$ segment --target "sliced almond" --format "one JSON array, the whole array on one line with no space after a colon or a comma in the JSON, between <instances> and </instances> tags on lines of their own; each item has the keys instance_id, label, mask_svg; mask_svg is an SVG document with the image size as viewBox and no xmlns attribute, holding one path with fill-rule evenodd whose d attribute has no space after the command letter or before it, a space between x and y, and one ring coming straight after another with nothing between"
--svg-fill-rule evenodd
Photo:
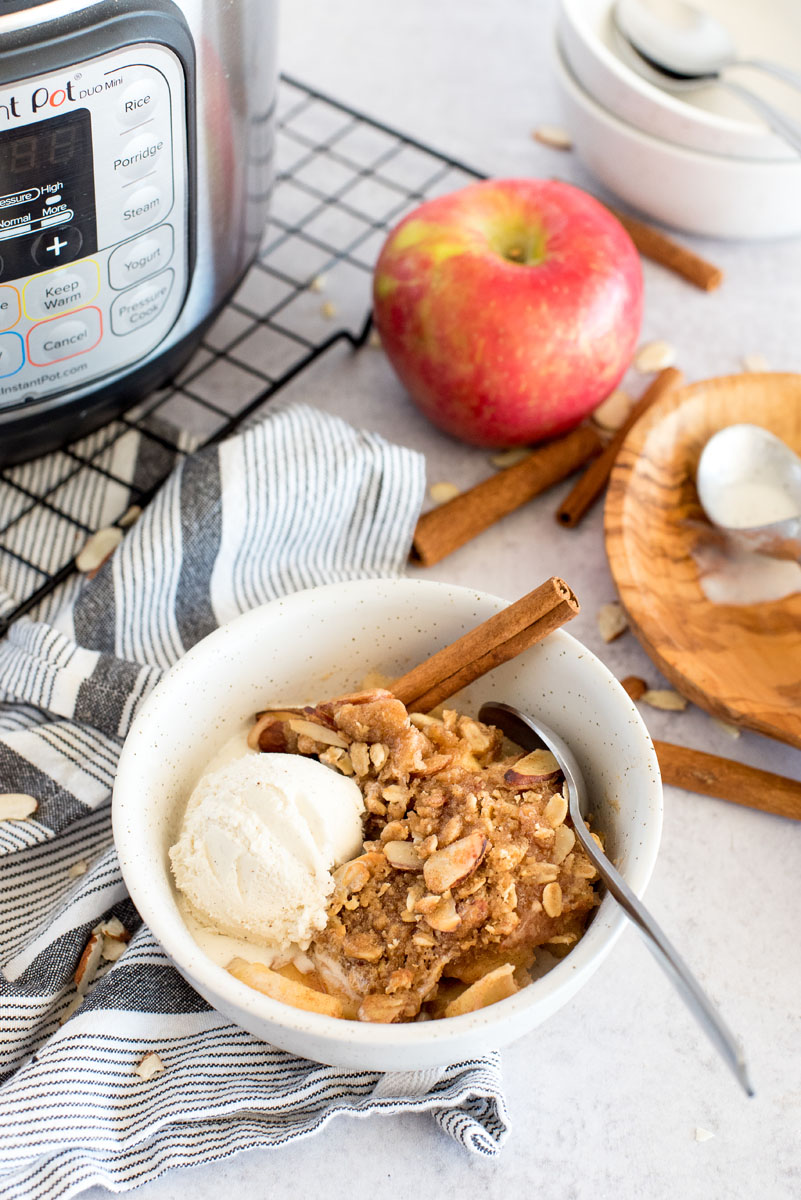
<instances>
[{"instance_id":1,"label":"sliced almond","mask_svg":"<svg viewBox=\"0 0 801 1200\"><path fill-rule=\"evenodd\" d=\"M523 446L506 449L490 456L490 463L495 467L502 470L518 464L530 456L532 452L530 447Z\"/></svg>"},{"instance_id":2,"label":"sliced almond","mask_svg":"<svg viewBox=\"0 0 801 1200\"><path fill-rule=\"evenodd\" d=\"M324 318L330 320L336 316L338 311L335 304L330 300L324 302L321 307L321 313Z\"/></svg>"},{"instance_id":3,"label":"sliced almond","mask_svg":"<svg viewBox=\"0 0 801 1200\"><path fill-rule=\"evenodd\" d=\"M504 778L507 783L516 788L526 788L535 783L556 779L560 772L559 765L555 757L550 751L543 749L537 749L518 761L514 766L505 772Z\"/></svg>"},{"instance_id":4,"label":"sliced almond","mask_svg":"<svg viewBox=\"0 0 801 1200\"><path fill-rule=\"evenodd\" d=\"M604 642L609 643L620 637L628 628L628 620L622 607L618 602L611 602L602 605L598 613L597 622L599 631Z\"/></svg>"},{"instance_id":5,"label":"sliced almond","mask_svg":"<svg viewBox=\"0 0 801 1200\"><path fill-rule=\"evenodd\" d=\"M571 137L567 130L560 126L553 124L542 124L533 130L532 137L539 143L548 147L565 151L571 149L573 144Z\"/></svg>"},{"instance_id":6,"label":"sliced almond","mask_svg":"<svg viewBox=\"0 0 801 1200\"><path fill-rule=\"evenodd\" d=\"M142 514L142 508L138 505L134 504L129 506L120 518L118 519L117 524L120 528L126 529L135 524Z\"/></svg>"},{"instance_id":7,"label":"sliced almond","mask_svg":"<svg viewBox=\"0 0 801 1200\"><path fill-rule=\"evenodd\" d=\"M655 340L640 347L634 358L634 366L643 373L655 373L673 365L676 360L676 354L675 347L665 340Z\"/></svg>"},{"instance_id":8,"label":"sliced almond","mask_svg":"<svg viewBox=\"0 0 801 1200\"><path fill-rule=\"evenodd\" d=\"M435 504L440 505L445 503L453 499L460 494L461 489L451 482L443 481L432 484L429 489L429 494L431 499Z\"/></svg>"},{"instance_id":9,"label":"sliced almond","mask_svg":"<svg viewBox=\"0 0 801 1200\"><path fill-rule=\"evenodd\" d=\"M553 919L561 916L563 903L562 896L562 891L558 882L551 882L546 885L543 890L542 901L544 909L547 915Z\"/></svg>"},{"instance_id":10,"label":"sliced almond","mask_svg":"<svg viewBox=\"0 0 801 1200\"><path fill-rule=\"evenodd\" d=\"M83 951L74 975L74 979L78 993L82 996L86 994L91 983L94 979L101 961L103 946L103 939L102 934L93 931Z\"/></svg>"},{"instance_id":11,"label":"sliced almond","mask_svg":"<svg viewBox=\"0 0 801 1200\"><path fill-rule=\"evenodd\" d=\"M354 893L360 891L367 883L371 877L370 871L365 864L356 859L343 865L335 874L335 879L349 892Z\"/></svg>"},{"instance_id":12,"label":"sliced almond","mask_svg":"<svg viewBox=\"0 0 801 1200\"><path fill-rule=\"evenodd\" d=\"M628 676L621 680L621 685L630 697L635 702L641 699L649 689L646 681L639 677L633 676Z\"/></svg>"},{"instance_id":13,"label":"sliced almond","mask_svg":"<svg viewBox=\"0 0 801 1200\"><path fill-rule=\"evenodd\" d=\"M369 759L376 771L380 771L386 762L388 757L388 747L382 743L373 743L369 749Z\"/></svg>"},{"instance_id":14,"label":"sliced almond","mask_svg":"<svg viewBox=\"0 0 801 1200\"><path fill-rule=\"evenodd\" d=\"M742 367L745 372L750 372L761 373L770 371L770 366L765 356L759 352L755 352L742 357Z\"/></svg>"},{"instance_id":15,"label":"sliced almond","mask_svg":"<svg viewBox=\"0 0 801 1200\"><path fill-rule=\"evenodd\" d=\"M372 993L364 997L358 1011L358 1020L375 1023L391 1023L400 1017L407 1003L406 997L381 993Z\"/></svg>"},{"instance_id":16,"label":"sliced almond","mask_svg":"<svg viewBox=\"0 0 801 1200\"><path fill-rule=\"evenodd\" d=\"M424 915L424 919L430 927L439 932L451 932L459 926L460 920L453 897L442 897L434 907Z\"/></svg>"},{"instance_id":17,"label":"sliced almond","mask_svg":"<svg viewBox=\"0 0 801 1200\"><path fill-rule=\"evenodd\" d=\"M0 798L0 821L25 819L31 816L38 808L38 801L31 795L20 793L1 793Z\"/></svg>"},{"instance_id":18,"label":"sliced almond","mask_svg":"<svg viewBox=\"0 0 801 1200\"><path fill-rule=\"evenodd\" d=\"M454 1017L473 1012L513 995L519 990L514 980L514 964L506 963L494 969L472 984L446 1006L444 1010L444 1017Z\"/></svg>"},{"instance_id":19,"label":"sliced almond","mask_svg":"<svg viewBox=\"0 0 801 1200\"><path fill-rule=\"evenodd\" d=\"M87 574L92 574L97 571L116 549L123 539L123 531L115 526L107 526L97 531L91 535L77 555L75 561L75 565L78 571Z\"/></svg>"},{"instance_id":20,"label":"sliced almond","mask_svg":"<svg viewBox=\"0 0 801 1200\"><path fill-rule=\"evenodd\" d=\"M305 735L317 742L343 749L347 749L349 744L341 734L322 725L302 718L293 717L288 720L287 724L292 731L300 735Z\"/></svg>"},{"instance_id":21,"label":"sliced almond","mask_svg":"<svg viewBox=\"0 0 801 1200\"><path fill-rule=\"evenodd\" d=\"M397 870L412 871L420 871L423 867L423 862L412 843L405 841L392 840L385 843L383 847L384 853L390 865Z\"/></svg>"},{"instance_id":22,"label":"sliced almond","mask_svg":"<svg viewBox=\"0 0 801 1200\"><path fill-rule=\"evenodd\" d=\"M487 846L487 839L479 830L442 848L437 850L426 859L423 870L425 882L430 891L440 894L457 885L477 868L484 856Z\"/></svg>"},{"instance_id":23,"label":"sliced almond","mask_svg":"<svg viewBox=\"0 0 801 1200\"><path fill-rule=\"evenodd\" d=\"M108 921L100 923L93 932L100 932L104 937L108 937L121 940L126 942L130 940L131 934L117 917L112 917Z\"/></svg>"},{"instance_id":24,"label":"sliced almond","mask_svg":"<svg viewBox=\"0 0 801 1200\"><path fill-rule=\"evenodd\" d=\"M166 1069L159 1055L155 1052L151 1052L144 1056L137 1065L135 1069L135 1074L143 1080L148 1081L164 1073Z\"/></svg>"},{"instance_id":25,"label":"sliced almond","mask_svg":"<svg viewBox=\"0 0 801 1200\"><path fill-rule=\"evenodd\" d=\"M371 329L368 339L368 346L372 348L381 348L382 346L380 335L376 329Z\"/></svg>"},{"instance_id":26,"label":"sliced almond","mask_svg":"<svg viewBox=\"0 0 801 1200\"><path fill-rule=\"evenodd\" d=\"M378 961L384 953L384 945L382 940L377 934L370 932L354 932L346 935L342 947L344 955L349 958L353 958L372 963Z\"/></svg>"},{"instance_id":27,"label":"sliced almond","mask_svg":"<svg viewBox=\"0 0 801 1200\"><path fill-rule=\"evenodd\" d=\"M612 432L618 430L623 424L629 415L634 405L634 400L628 393L621 389L615 389L592 412L592 420L603 429Z\"/></svg>"},{"instance_id":28,"label":"sliced almond","mask_svg":"<svg viewBox=\"0 0 801 1200\"><path fill-rule=\"evenodd\" d=\"M687 699L672 689L649 689L642 695L641 700L652 707L665 711L684 711L688 703Z\"/></svg>"},{"instance_id":29,"label":"sliced almond","mask_svg":"<svg viewBox=\"0 0 801 1200\"><path fill-rule=\"evenodd\" d=\"M737 726L719 718L712 716L710 721L733 739L738 739L741 735L741 729Z\"/></svg>"},{"instance_id":30,"label":"sliced almond","mask_svg":"<svg viewBox=\"0 0 801 1200\"><path fill-rule=\"evenodd\" d=\"M109 937L104 937L102 947L102 957L104 961L114 962L118 960L123 954L127 946L127 942L121 938Z\"/></svg>"},{"instance_id":31,"label":"sliced almond","mask_svg":"<svg viewBox=\"0 0 801 1200\"><path fill-rule=\"evenodd\" d=\"M556 829L552 854L553 864L560 865L573 850L576 842L576 836L574 831L570 826L562 824Z\"/></svg>"},{"instance_id":32,"label":"sliced almond","mask_svg":"<svg viewBox=\"0 0 801 1200\"><path fill-rule=\"evenodd\" d=\"M562 793L556 793L550 799L546 805L544 811L544 818L549 825L555 829L563 825L567 815L568 809L568 800Z\"/></svg>"},{"instance_id":33,"label":"sliced almond","mask_svg":"<svg viewBox=\"0 0 801 1200\"><path fill-rule=\"evenodd\" d=\"M70 878L77 878L87 874L89 863L85 860L79 860L70 867L68 874Z\"/></svg>"},{"instance_id":34,"label":"sliced almond","mask_svg":"<svg viewBox=\"0 0 801 1200\"><path fill-rule=\"evenodd\" d=\"M314 277L308 285L309 290L318 294L324 292L327 282L327 277L321 274Z\"/></svg>"},{"instance_id":35,"label":"sliced almond","mask_svg":"<svg viewBox=\"0 0 801 1200\"><path fill-rule=\"evenodd\" d=\"M59 1019L59 1024L64 1025L75 1012L79 1009L83 1002L84 996L77 993L72 999L62 1013Z\"/></svg>"}]
</instances>

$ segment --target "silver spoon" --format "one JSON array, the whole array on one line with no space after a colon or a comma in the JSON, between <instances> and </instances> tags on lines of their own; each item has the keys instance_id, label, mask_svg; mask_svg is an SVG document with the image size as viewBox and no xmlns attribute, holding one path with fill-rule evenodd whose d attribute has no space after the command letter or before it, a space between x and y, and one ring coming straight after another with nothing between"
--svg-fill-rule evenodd
<instances>
[{"instance_id":1,"label":"silver spoon","mask_svg":"<svg viewBox=\"0 0 801 1200\"><path fill-rule=\"evenodd\" d=\"M628 63L645 79L666 91L680 93L710 84L721 85L745 102L780 136L801 153L801 126L752 90L724 76L723 69L731 65L757 67L797 87L801 87L801 76L782 65L763 61L738 59L734 45L725 27L708 14L681 0L616 0L611 13L621 49Z\"/></svg>"},{"instance_id":2,"label":"silver spoon","mask_svg":"<svg viewBox=\"0 0 801 1200\"><path fill-rule=\"evenodd\" d=\"M650 914L590 835L584 819L588 810L588 794L583 774L572 752L565 742L545 724L516 708L501 702L488 702L481 706L478 717L482 722L497 726L514 742L529 751L544 746L555 756L567 785L570 817L575 834L609 891L644 937L648 946L705 1032L734 1073L747 1095L754 1096L743 1055L735 1038L689 969Z\"/></svg>"},{"instance_id":3,"label":"silver spoon","mask_svg":"<svg viewBox=\"0 0 801 1200\"><path fill-rule=\"evenodd\" d=\"M750 424L736 424L720 430L707 441L699 459L696 476L696 485L701 505L712 523L725 531L737 548L801 561L801 459L779 438L764 428Z\"/></svg>"}]
</instances>

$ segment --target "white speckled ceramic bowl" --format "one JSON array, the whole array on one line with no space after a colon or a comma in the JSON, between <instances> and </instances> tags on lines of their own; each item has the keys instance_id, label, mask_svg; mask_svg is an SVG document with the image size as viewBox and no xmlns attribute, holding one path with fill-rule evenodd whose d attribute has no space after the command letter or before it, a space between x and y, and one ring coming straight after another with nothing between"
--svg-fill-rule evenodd
<instances>
[{"instance_id":1,"label":"white speckled ceramic bowl","mask_svg":"<svg viewBox=\"0 0 801 1200\"><path fill-rule=\"evenodd\" d=\"M517 995L476 1013L438 1021L389 1026L343 1021L286 1007L245 986L207 958L192 939L180 915L168 865L168 849L176 837L186 800L209 757L257 710L275 702L309 701L353 690L370 670L398 675L505 606L506 602L488 594L428 581L388 580L344 583L298 593L246 613L201 641L169 672L143 706L123 747L113 797L113 829L124 877L137 908L181 973L212 1006L265 1041L317 1061L362 1069L388 1070L422 1068L456 1061L512 1041L548 1018L590 978L621 933L626 919L611 897L605 897L584 937L564 960ZM587 777L599 827L630 886L641 895L653 870L661 834L662 792L655 751L635 706L609 671L575 639L562 631L478 681L458 697L461 707L474 713L484 699L502 699L536 711L570 743Z\"/></svg>"},{"instance_id":2,"label":"white speckled ceramic bowl","mask_svg":"<svg viewBox=\"0 0 801 1200\"><path fill-rule=\"evenodd\" d=\"M562 96L567 124L577 153L589 170L614 193L644 213L678 229L704 236L754 240L794 236L801 234L801 159L774 161L730 157L691 150L646 133L609 112L579 84L557 43L553 57L554 74Z\"/></svg>"}]
</instances>

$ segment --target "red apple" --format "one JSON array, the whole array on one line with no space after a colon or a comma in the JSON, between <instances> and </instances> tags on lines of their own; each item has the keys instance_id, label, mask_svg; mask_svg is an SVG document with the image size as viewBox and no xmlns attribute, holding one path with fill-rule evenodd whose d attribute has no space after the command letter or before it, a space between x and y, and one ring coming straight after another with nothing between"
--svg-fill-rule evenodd
<instances>
[{"instance_id":1,"label":"red apple","mask_svg":"<svg viewBox=\"0 0 801 1200\"><path fill-rule=\"evenodd\" d=\"M575 187L556 181L525 179L481 182L425 203L407 216L389 235L376 264L374 279L374 319L389 360L418 407L440 428L467 442L492 447L525 444L564 432L579 423L617 384L630 361L640 330L643 286L639 255L624 228L598 201Z\"/></svg>"}]
</instances>

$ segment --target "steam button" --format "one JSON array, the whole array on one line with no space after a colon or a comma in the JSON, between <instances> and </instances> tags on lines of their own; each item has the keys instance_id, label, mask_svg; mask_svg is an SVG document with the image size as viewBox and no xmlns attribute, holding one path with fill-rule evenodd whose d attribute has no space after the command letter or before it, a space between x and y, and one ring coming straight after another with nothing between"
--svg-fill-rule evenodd
<instances>
[{"instance_id":1,"label":"steam button","mask_svg":"<svg viewBox=\"0 0 801 1200\"><path fill-rule=\"evenodd\" d=\"M152 184L147 184L138 188L130 195L126 197L121 215L124 229L132 233L149 228L150 226L158 224L161 220L165 206L164 198L161 189Z\"/></svg>"}]
</instances>

